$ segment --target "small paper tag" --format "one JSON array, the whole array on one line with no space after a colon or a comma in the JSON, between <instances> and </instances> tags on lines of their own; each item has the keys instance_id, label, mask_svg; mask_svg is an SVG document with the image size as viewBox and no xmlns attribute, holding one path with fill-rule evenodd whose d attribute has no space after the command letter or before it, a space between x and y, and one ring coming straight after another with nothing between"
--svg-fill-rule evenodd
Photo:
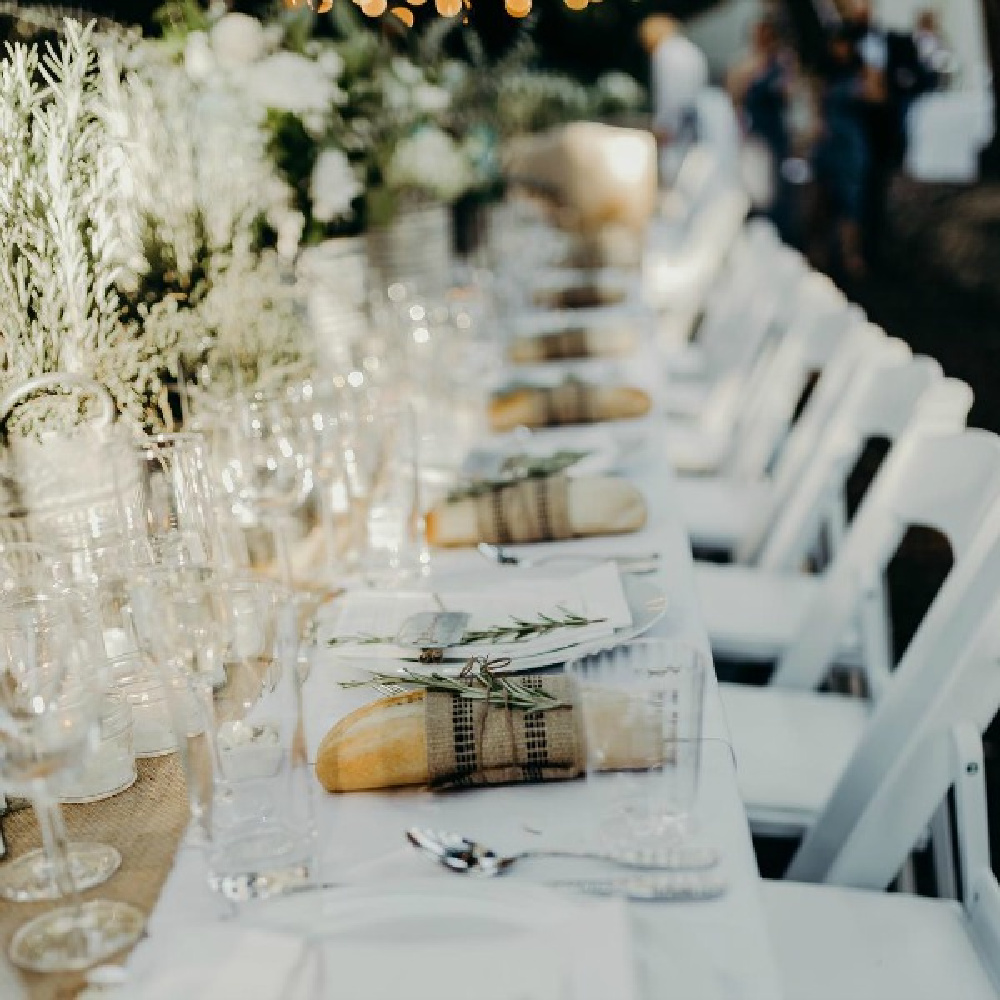
<instances>
[{"instance_id":1,"label":"small paper tag","mask_svg":"<svg viewBox=\"0 0 1000 1000\"><path fill-rule=\"evenodd\" d=\"M467 612L421 612L410 616L402 624L395 638L396 645L424 650L438 650L461 644L471 617Z\"/></svg>"}]
</instances>

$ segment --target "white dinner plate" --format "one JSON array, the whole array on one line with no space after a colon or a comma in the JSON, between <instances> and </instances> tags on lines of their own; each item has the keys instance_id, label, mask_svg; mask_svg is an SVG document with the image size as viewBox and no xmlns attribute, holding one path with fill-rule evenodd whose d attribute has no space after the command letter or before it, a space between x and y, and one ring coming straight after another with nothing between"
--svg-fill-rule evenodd
<instances>
[{"instance_id":1,"label":"white dinner plate","mask_svg":"<svg viewBox=\"0 0 1000 1000\"><path fill-rule=\"evenodd\" d=\"M616 954L613 983L606 978L604 986L627 998L634 996L624 917L612 910L581 909L588 905L537 886L453 879L404 880L382 886L347 886L316 890L253 904L240 913L252 926L301 936L323 949L326 981L322 985L330 994L360 1000L395 1000L404 995L415 1000L552 1000L597 998L588 981L602 978L597 958L578 959L574 949L589 938L608 933L619 940L607 942ZM303 1000L314 995L318 984L305 971L291 984L284 1000ZM588 953L599 940L589 941Z\"/></svg>"},{"instance_id":2,"label":"white dinner plate","mask_svg":"<svg viewBox=\"0 0 1000 1000\"><path fill-rule=\"evenodd\" d=\"M612 637L595 642L574 643L569 641L565 646L536 655L512 659L511 665L500 672L514 673L525 672L559 664L574 659L593 648L606 648L611 645L627 642L644 634L663 617L669 605L665 589L655 579L623 573L621 578L623 591L631 614L632 621L631 625L615 629ZM465 664L462 662L435 664L435 671L447 675L457 675Z\"/></svg>"}]
</instances>

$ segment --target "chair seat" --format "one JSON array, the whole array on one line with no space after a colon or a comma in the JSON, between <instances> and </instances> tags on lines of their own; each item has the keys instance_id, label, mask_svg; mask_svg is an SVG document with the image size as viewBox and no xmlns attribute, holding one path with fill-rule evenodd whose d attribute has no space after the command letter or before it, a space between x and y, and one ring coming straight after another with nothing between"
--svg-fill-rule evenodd
<instances>
[{"instance_id":1,"label":"chair seat","mask_svg":"<svg viewBox=\"0 0 1000 1000\"><path fill-rule=\"evenodd\" d=\"M751 567L698 563L695 568L695 581L706 626L714 654L723 659L770 662L778 659L797 635L804 615L822 586L822 577L802 573L765 571ZM859 636L853 627L844 638L837 656L838 665L858 666L862 661Z\"/></svg>"},{"instance_id":2,"label":"chair seat","mask_svg":"<svg viewBox=\"0 0 1000 1000\"><path fill-rule=\"evenodd\" d=\"M762 882L763 898L785 995L796 1000L958 1000L997 1000L998 995L983 967L967 930L967 919L961 906L954 901L789 882Z\"/></svg>"},{"instance_id":3,"label":"chair seat","mask_svg":"<svg viewBox=\"0 0 1000 1000\"><path fill-rule=\"evenodd\" d=\"M675 378L671 377L663 396L663 405L666 413L672 417L697 418L709 401L713 387L713 382L695 378Z\"/></svg>"},{"instance_id":4,"label":"chair seat","mask_svg":"<svg viewBox=\"0 0 1000 1000\"><path fill-rule=\"evenodd\" d=\"M722 683L720 689L736 758L738 781L752 830L763 835L794 836L809 828L830 797L862 735L870 716L869 704L859 699L836 694Z\"/></svg>"},{"instance_id":5,"label":"chair seat","mask_svg":"<svg viewBox=\"0 0 1000 1000\"><path fill-rule=\"evenodd\" d=\"M668 422L665 436L667 457L675 471L684 474L709 474L718 470L727 455L729 441L725 435L709 432L700 422L679 420Z\"/></svg>"},{"instance_id":6,"label":"chair seat","mask_svg":"<svg viewBox=\"0 0 1000 1000\"><path fill-rule=\"evenodd\" d=\"M721 477L679 477L675 483L675 497L679 504L681 517L693 544L709 548L732 551L766 516L770 508L771 488L769 482L741 482Z\"/></svg>"}]
</instances>

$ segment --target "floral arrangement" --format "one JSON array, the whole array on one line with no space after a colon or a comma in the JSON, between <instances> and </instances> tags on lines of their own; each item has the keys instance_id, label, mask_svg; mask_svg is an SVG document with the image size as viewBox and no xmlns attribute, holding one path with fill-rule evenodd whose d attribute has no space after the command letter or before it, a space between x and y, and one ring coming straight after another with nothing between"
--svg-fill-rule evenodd
<instances>
[{"instance_id":1,"label":"floral arrangement","mask_svg":"<svg viewBox=\"0 0 1000 1000\"><path fill-rule=\"evenodd\" d=\"M96 44L91 30L67 21L62 42L40 54L36 46L12 45L0 67L0 394L5 396L29 379L57 372L101 382L109 389L121 414L144 424L160 398L163 377L176 362L176 338L160 330L161 339L145 335L139 323L129 320L121 289L138 257L138 228L132 206L132 182L122 134L118 63L114 46ZM85 414L44 395L24 402L5 418L5 433L35 433L77 424Z\"/></svg>"}]
</instances>

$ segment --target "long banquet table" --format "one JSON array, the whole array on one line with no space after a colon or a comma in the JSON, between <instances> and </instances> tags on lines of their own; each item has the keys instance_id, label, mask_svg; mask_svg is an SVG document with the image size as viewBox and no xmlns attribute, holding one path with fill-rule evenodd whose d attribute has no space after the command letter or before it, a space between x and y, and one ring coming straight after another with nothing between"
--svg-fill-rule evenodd
<instances>
[{"instance_id":1,"label":"long banquet table","mask_svg":"<svg viewBox=\"0 0 1000 1000\"><path fill-rule=\"evenodd\" d=\"M707 686L703 732L705 738L698 809L700 824L721 853L729 888L720 898L701 901L632 903L630 909L640 996L645 1000L671 995L689 1000L767 1000L781 996L763 912L757 871L717 685L712 675ZM398 876L457 878L435 867L404 844L403 829L415 825L455 830L506 850L576 843L594 808L585 781L434 794L420 789L322 797L318 817L326 852L324 878L365 882ZM667 612L648 634L679 637L709 649L694 593L690 550L671 498L671 477L656 430L644 458L628 473L646 495L650 514L647 527L636 535L552 544L572 547L573 552L660 552L662 568L658 575L668 599ZM220 919L220 906L205 887L203 863L196 849L183 847L150 922L147 949L156 949L158 936L170 927ZM306 689L308 743L311 752L322 733L346 712L378 694L339 688L332 653L320 650ZM459 551L434 554L432 585L440 588L473 574L519 572L505 568L490 569L477 554ZM567 877L566 861L533 862L507 879L553 879Z\"/></svg>"},{"instance_id":2,"label":"long banquet table","mask_svg":"<svg viewBox=\"0 0 1000 1000\"><path fill-rule=\"evenodd\" d=\"M769 942L758 876L744 808L737 788L736 766L716 682L711 672L706 687L700 793L696 812L703 832L720 853L728 889L718 898L695 901L632 902L627 905L639 998L646 1000L670 996L692 1000L777 1000L782 994ZM600 808L586 780L445 793L417 789L336 795L319 792L317 816L323 853L322 881L379 886L400 878L457 879L404 844L404 830L412 825L456 831L508 853L526 848L584 846ZM663 423L652 417L639 422L644 444L621 471L645 493L649 516L645 528L636 534L531 546L532 555L552 552L661 554L656 579L666 594L666 612L647 634L684 639L708 652L708 642L697 604L690 547L675 506ZM243 919L207 889L204 860L197 847L183 845L148 924L149 935L131 960L148 970L183 960L167 947L174 932ZM307 741L311 756L321 736L345 713L379 695L369 689L342 689L338 682L345 674L330 648L317 647L305 694ZM428 589L450 589L489 574L518 574L522 570L489 566L475 551L435 551ZM555 860L525 862L504 878L508 883L554 880L595 875L590 864ZM634 384L652 384L659 368L648 350L617 369ZM25 994L8 964L0 969L0 995L13 998ZM571 433L559 430L560 445L571 447Z\"/></svg>"}]
</instances>

